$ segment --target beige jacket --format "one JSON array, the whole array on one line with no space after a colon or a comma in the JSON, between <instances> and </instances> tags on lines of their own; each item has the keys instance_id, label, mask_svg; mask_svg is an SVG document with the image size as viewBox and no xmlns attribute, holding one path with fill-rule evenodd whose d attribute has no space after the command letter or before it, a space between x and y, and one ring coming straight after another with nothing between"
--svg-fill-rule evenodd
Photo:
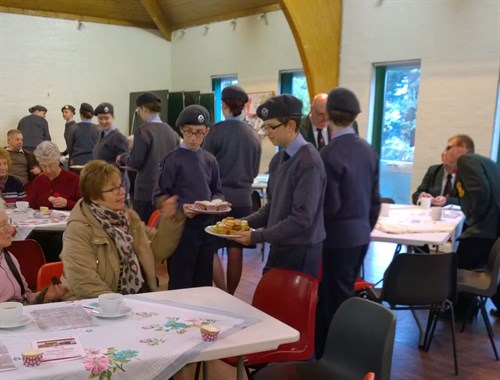
<instances>
[{"instance_id":1,"label":"beige jacket","mask_svg":"<svg viewBox=\"0 0 500 380\"><path fill-rule=\"evenodd\" d=\"M61 280L69 289L64 299L81 299L94 298L104 293L117 292L120 272L120 259L115 243L92 214L89 206L81 199L76 204L69 217L60 257L64 265L64 271ZM184 217L180 214L173 219L161 218L157 230L146 228L135 211L128 209L128 216L130 223L130 232L134 240L133 246L140 262L145 280L151 290L158 290L155 273L155 259L162 260L169 256L177 246L181 235L184 223Z\"/></svg>"}]
</instances>

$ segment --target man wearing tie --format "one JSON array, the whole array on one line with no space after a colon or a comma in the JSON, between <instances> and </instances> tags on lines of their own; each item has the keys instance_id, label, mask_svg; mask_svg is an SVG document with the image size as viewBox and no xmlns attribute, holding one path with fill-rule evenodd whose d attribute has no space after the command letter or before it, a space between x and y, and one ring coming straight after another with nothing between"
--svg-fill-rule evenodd
<instances>
[{"instance_id":1,"label":"man wearing tie","mask_svg":"<svg viewBox=\"0 0 500 380\"><path fill-rule=\"evenodd\" d=\"M328 124L328 114L326 108L326 104L328 95L325 93L320 93L315 96L311 105L311 109L309 115L301 119L300 132L305 140L315 146L318 151L322 149L325 145L329 143L331 139L331 128Z\"/></svg>"},{"instance_id":2,"label":"man wearing tie","mask_svg":"<svg viewBox=\"0 0 500 380\"><path fill-rule=\"evenodd\" d=\"M452 204L459 205L457 191L454 185L456 175L455 164L449 161L446 150L441 153L442 164L432 165L429 167L421 183L413 194L412 199L413 203L416 205L419 198L428 197L432 198L431 204L435 206L443 206L447 204Z\"/></svg>"}]
</instances>

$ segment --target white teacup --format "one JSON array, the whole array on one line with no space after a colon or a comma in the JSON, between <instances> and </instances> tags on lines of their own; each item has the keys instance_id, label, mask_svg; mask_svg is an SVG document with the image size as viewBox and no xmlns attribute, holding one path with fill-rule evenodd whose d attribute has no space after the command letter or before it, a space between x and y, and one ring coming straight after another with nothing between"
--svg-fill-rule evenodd
<instances>
[{"instance_id":1,"label":"white teacup","mask_svg":"<svg viewBox=\"0 0 500 380\"><path fill-rule=\"evenodd\" d=\"M437 221L441 220L442 216L442 207L437 206L435 207L431 207L431 219L435 221Z\"/></svg>"},{"instance_id":2,"label":"white teacup","mask_svg":"<svg viewBox=\"0 0 500 380\"><path fill-rule=\"evenodd\" d=\"M107 293L105 294L99 295L98 299L99 301L99 305L103 314L110 315L114 315L119 314L122 309L124 301L123 295L118 293Z\"/></svg>"},{"instance_id":3,"label":"white teacup","mask_svg":"<svg viewBox=\"0 0 500 380\"><path fill-rule=\"evenodd\" d=\"M29 202L25 201L17 201L16 204L16 208L20 210L25 210L29 208Z\"/></svg>"},{"instance_id":4,"label":"white teacup","mask_svg":"<svg viewBox=\"0 0 500 380\"><path fill-rule=\"evenodd\" d=\"M417 205L425 209L429 209L431 206L431 198L427 197L421 197L423 198L419 198L417 202Z\"/></svg>"},{"instance_id":5,"label":"white teacup","mask_svg":"<svg viewBox=\"0 0 500 380\"><path fill-rule=\"evenodd\" d=\"M381 203L380 213L379 216L384 217L388 217L390 214L390 204L386 203Z\"/></svg>"},{"instance_id":6,"label":"white teacup","mask_svg":"<svg viewBox=\"0 0 500 380\"><path fill-rule=\"evenodd\" d=\"M0 305L0 324L3 326L16 325L14 324L18 323L22 315L23 309L23 304L18 302L2 302Z\"/></svg>"}]
</instances>

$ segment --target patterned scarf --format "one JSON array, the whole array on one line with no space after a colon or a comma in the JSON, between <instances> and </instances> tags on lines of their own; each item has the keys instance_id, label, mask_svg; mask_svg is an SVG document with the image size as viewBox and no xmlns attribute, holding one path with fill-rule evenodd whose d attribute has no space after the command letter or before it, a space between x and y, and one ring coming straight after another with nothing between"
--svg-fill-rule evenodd
<instances>
[{"instance_id":1,"label":"patterned scarf","mask_svg":"<svg viewBox=\"0 0 500 380\"><path fill-rule=\"evenodd\" d=\"M114 211L99 205L92 203L90 209L95 218L99 221L105 231L114 241L119 254L121 266L119 288L119 292L123 294L134 294L138 293L144 283L144 279L141 270L138 258L134 251L133 244L133 238L130 234L129 222L126 216L126 210L118 211Z\"/></svg>"}]
</instances>

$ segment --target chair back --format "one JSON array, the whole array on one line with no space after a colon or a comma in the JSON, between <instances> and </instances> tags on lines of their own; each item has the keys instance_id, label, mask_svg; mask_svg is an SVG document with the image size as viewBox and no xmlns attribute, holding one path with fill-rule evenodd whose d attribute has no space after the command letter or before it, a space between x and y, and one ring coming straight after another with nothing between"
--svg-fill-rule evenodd
<instances>
[{"instance_id":1,"label":"chair back","mask_svg":"<svg viewBox=\"0 0 500 380\"><path fill-rule=\"evenodd\" d=\"M159 217L160 219L161 211L159 210L155 210L151 215L148 221L147 226L150 227L156 227L158 223Z\"/></svg>"},{"instance_id":2,"label":"chair back","mask_svg":"<svg viewBox=\"0 0 500 380\"><path fill-rule=\"evenodd\" d=\"M340 375L342 372L345 376L341 378L363 379L367 372L373 372L376 379L390 379L396 323L396 316L388 309L381 305L358 297L354 297L347 300L339 307L332 320L329 330L323 356L320 360L330 367L335 367Z\"/></svg>"},{"instance_id":3,"label":"chair back","mask_svg":"<svg viewBox=\"0 0 500 380\"><path fill-rule=\"evenodd\" d=\"M435 304L443 302L448 299L453 301L456 295L457 279L457 275L456 258L454 253L448 254L402 254L396 255L386 271L384 275L384 281L380 300L388 302L391 306L400 305L410 305L414 306Z\"/></svg>"},{"instance_id":4,"label":"chair back","mask_svg":"<svg viewBox=\"0 0 500 380\"><path fill-rule=\"evenodd\" d=\"M44 288L50 285L52 277L57 276L55 277L60 278L63 272L63 265L62 260L58 262L46 263L39 268L37 278L37 291L41 291Z\"/></svg>"},{"instance_id":5,"label":"chair back","mask_svg":"<svg viewBox=\"0 0 500 380\"><path fill-rule=\"evenodd\" d=\"M489 284L488 289L483 294L491 294L491 295L495 294L497 288L500 281L500 238L497 239L492 248L489 255L488 263L486 268L486 272L491 276L491 280Z\"/></svg>"},{"instance_id":6,"label":"chair back","mask_svg":"<svg viewBox=\"0 0 500 380\"><path fill-rule=\"evenodd\" d=\"M303 359L296 357L291 357L287 360L306 360L311 357L314 351L314 345L316 310L318 286L317 280L311 276L297 271L277 268L272 268L265 273L258 284L253 297L252 305L279 320L294 328L300 332L300 339L298 342L282 345L278 348L283 350L287 347L293 347L292 350L300 354ZM273 361L285 361L275 357L273 357Z\"/></svg>"},{"instance_id":7,"label":"chair back","mask_svg":"<svg viewBox=\"0 0 500 380\"><path fill-rule=\"evenodd\" d=\"M16 258L18 260L22 274L25 278L29 288L33 291L37 289L37 281L38 271L41 266L46 263L45 256L42 248L37 241L30 239L13 241L11 246L7 248Z\"/></svg>"}]
</instances>

